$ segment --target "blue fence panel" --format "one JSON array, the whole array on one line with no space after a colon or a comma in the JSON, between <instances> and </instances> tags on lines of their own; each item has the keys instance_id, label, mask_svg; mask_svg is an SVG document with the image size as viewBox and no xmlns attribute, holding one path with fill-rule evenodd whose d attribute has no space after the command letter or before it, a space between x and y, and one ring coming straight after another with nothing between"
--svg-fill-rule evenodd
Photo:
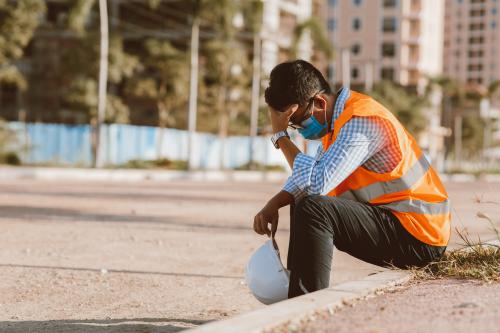
<instances>
[{"instance_id":1,"label":"blue fence panel","mask_svg":"<svg viewBox=\"0 0 500 333\"><path fill-rule=\"evenodd\" d=\"M120 165L134 159L150 160L160 158L165 158L173 160L188 160L188 131L173 129L160 129L155 127L112 124L101 127L101 138L105 149L104 156L106 165ZM17 132L20 144L25 144L30 148L26 154L21 154L23 162L33 164L45 164L49 163L78 166L90 166L92 162L91 143L91 128L87 125L71 125L32 123L25 124L13 122L8 126ZM220 149L224 149L224 159L223 163L225 168L234 168L248 163L250 159L251 138L244 136L235 136L227 137L222 144L217 135L206 133L194 133L192 152L194 167L198 169L219 169L222 161ZM254 161L264 165L281 165L287 167L287 164L280 151L275 149L268 137L256 137L254 148ZM315 141L308 141L308 155L314 155L321 142ZM158 151L158 140L162 138L162 147ZM297 141L297 135L294 131L292 135L292 140Z\"/></svg>"}]
</instances>

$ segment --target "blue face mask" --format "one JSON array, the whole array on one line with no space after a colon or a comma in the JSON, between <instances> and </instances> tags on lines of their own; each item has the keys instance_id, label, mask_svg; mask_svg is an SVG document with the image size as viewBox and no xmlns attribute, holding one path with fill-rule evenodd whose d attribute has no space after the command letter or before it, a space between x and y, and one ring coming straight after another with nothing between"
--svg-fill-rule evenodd
<instances>
[{"instance_id":1,"label":"blue face mask","mask_svg":"<svg viewBox=\"0 0 500 333\"><path fill-rule=\"evenodd\" d=\"M307 119L302 122L301 125L304 128L299 128L298 131L305 139L316 140L322 138L328 131L327 127L328 127L326 119L326 111L325 113L325 122L326 123L322 124L312 115Z\"/></svg>"}]
</instances>

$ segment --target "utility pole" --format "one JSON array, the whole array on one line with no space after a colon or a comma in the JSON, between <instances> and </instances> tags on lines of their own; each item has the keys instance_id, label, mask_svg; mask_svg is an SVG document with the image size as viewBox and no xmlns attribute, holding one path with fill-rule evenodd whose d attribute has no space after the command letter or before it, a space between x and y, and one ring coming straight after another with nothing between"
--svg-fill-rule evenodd
<instances>
[{"instance_id":1,"label":"utility pole","mask_svg":"<svg viewBox=\"0 0 500 333\"><path fill-rule=\"evenodd\" d=\"M194 137L196 129L197 106L198 84L198 73L199 41L199 19L195 15L192 22L190 49L190 85L189 100L188 123L188 147L187 151L188 157L188 169L193 171L194 165L193 147L194 145Z\"/></svg>"},{"instance_id":2,"label":"utility pole","mask_svg":"<svg viewBox=\"0 0 500 333\"><path fill-rule=\"evenodd\" d=\"M461 167L462 157L462 115L460 114L456 114L454 120L454 135L455 167L459 168Z\"/></svg>"},{"instance_id":3,"label":"utility pole","mask_svg":"<svg viewBox=\"0 0 500 333\"><path fill-rule=\"evenodd\" d=\"M261 77L261 32L259 31L254 34L253 57L253 74L252 79L251 102L250 127L250 136L251 140L250 147L250 156L249 161L251 165L254 160L255 144L257 133L258 124L259 102L260 91Z\"/></svg>"},{"instance_id":4,"label":"utility pole","mask_svg":"<svg viewBox=\"0 0 500 333\"><path fill-rule=\"evenodd\" d=\"M367 92L371 92L373 88L373 63L370 61L369 61L365 63L365 91Z\"/></svg>"},{"instance_id":5,"label":"utility pole","mask_svg":"<svg viewBox=\"0 0 500 333\"><path fill-rule=\"evenodd\" d=\"M98 95L98 108L96 132L96 150L95 167L103 167L104 163L104 148L102 144L101 131L102 125L105 119L106 105L107 76L108 68L108 55L109 43L108 20L107 4L106 0L99 0L100 24L100 32L101 36L100 41L100 59L99 72Z\"/></svg>"},{"instance_id":6,"label":"utility pole","mask_svg":"<svg viewBox=\"0 0 500 333\"><path fill-rule=\"evenodd\" d=\"M342 51L342 83L344 88L350 89L350 49L345 47Z\"/></svg>"}]
</instances>

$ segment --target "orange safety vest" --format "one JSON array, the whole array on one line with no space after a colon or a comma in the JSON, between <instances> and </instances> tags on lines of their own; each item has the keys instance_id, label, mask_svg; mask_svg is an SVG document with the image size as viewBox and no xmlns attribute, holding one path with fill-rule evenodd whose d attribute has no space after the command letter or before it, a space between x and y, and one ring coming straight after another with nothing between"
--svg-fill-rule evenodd
<instances>
[{"instance_id":1,"label":"orange safety vest","mask_svg":"<svg viewBox=\"0 0 500 333\"><path fill-rule=\"evenodd\" d=\"M450 207L447 193L438 175L428 162L415 140L405 129L392 113L370 97L351 90L351 96L346 102L344 109L334 124L334 130L322 138L323 147L325 151L334 143L341 129L353 116L362 117L375 116L387 120L393 127L396 133L398 143L402 156L401 160L391 172L381 174L370 171L362 166L358 167L353 173L327 195L336 196L383 207L390 209L409 233L419 240L427 244L437 246L447 246L450 237L451 221Z\"/></svg>"}]
</instances>

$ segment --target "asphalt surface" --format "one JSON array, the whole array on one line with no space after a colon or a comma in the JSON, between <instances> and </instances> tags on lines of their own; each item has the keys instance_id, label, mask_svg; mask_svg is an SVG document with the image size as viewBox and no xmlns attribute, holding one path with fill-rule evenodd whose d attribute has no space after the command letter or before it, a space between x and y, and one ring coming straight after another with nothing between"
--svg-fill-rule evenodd
<instances>
[{"instance_id":1,"label":"asphalt surface","mask_svg":"<svg viewBox=\"0 0 500 333\"><path fill-rule=\"evenodd\" d=\"M2 245L0 253L0 332L7 332L151 332L174 332L262 307L252 296L243 282L244 267L250 254L267 239L251 231L253 216L280 187L278 183L212 183L184 182L96 183L13 180L0 182L0 241ZM468 229L471 237L492 238L488 223L476 217L477 210L489 214L498 223L500 219L499 205L491 202L500 202L498 184L476 183L447 183L454 208L454 226ZM383 269L362 262L336 250L334 257L331 283L335 284L369 275ZM289 225L288 210L283 209L277 236L282 254L286 257ZM456 246L461 242L454 234L451 245Z\"/></svg>"}]
</instances>

